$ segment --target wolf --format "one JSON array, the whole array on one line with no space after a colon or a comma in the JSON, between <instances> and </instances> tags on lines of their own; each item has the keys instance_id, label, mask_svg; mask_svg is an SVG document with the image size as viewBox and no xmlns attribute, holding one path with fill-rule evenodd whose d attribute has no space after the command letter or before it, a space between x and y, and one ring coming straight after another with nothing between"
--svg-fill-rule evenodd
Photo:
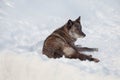
<instances>
[{"instance_id":1,"label":"wolf","mask_svg":"<svg viewBox=\"0 0 120 80\"><path fill-rule=\"evenodd\" d=\"M99 62L100 60L96 58L93 58L92 55L88 55L81 53L84 51L98 51L98 48L94 48L82 47L78 45L75 45L75 41L79 38L83 38L87 35L82 31L81 18L81 16L79 16L76 20L72 21L74 20L69 19L66 24L65 24L61 27L57 29L45 39L43 46L42 53L48 57L49 58L59 58L64 56L65 58L74 59L78 59L82 61L88 60L90 61Z\"/></svg>"}]
</instances>

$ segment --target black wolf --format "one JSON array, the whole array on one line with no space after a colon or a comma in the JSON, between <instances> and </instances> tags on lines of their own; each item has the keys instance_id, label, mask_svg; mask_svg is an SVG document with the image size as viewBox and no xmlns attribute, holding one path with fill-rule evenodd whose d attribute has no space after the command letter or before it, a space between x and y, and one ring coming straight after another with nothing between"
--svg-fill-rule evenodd
<instances>
[{"instance_id":1,"label":"black wolf","mask_svg":"<svg viewBox=\"0 0 120 80\"><path fill-rule=\"evenodd\" d=\"M77 39L78 38L83 38L87 35L84 33L83 33L81 24L80 19L82 17L78 17L75 21L69 20L68 20L66 24L61 27L53 32L52 34L48 36L46 40L44 42L43 51L43 55L44 53L47 57L52 58L59 58L63 56L67 57L65 58L75 59L79 59L83 61L83 60L87 60L96 62L100 62L99 61L97 58L93 58L92 55L86 55L80 52L85 51L98 51L98 49L96 48L80 47L75 45L74 43Z\"/></svg>"}]
</instances>

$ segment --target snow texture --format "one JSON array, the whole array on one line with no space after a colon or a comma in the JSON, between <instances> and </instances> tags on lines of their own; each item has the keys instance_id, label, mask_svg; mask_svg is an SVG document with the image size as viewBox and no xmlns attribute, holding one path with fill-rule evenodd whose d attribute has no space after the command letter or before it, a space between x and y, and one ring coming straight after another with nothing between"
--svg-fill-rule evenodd
<instances>
[{"instance_id":1,"label":"snow texture","mask_svg":"<svg viewBox=\"0 0 120 80\"><path fill-rule=\"evenodd\" d=\"M0 80L120 80L120 0L0 0ZM60 27L66 23L68 19L72 19L73 20L77 18L79 16L81 16L81 20L83 28L82 27L83 31L87 35L85 38L77 40L76 44L79 44L83 46L99 48L99 52L85 53L86 54L91 54L95 57L100 59L100 61L101 62L97 63L86 61L81 61L77 59L67 59L63 57L64 58L56 59L50 59L43 55L42 54L42 49L43 43L46 37L56 29Z\"/></svg>"}]
</instances>

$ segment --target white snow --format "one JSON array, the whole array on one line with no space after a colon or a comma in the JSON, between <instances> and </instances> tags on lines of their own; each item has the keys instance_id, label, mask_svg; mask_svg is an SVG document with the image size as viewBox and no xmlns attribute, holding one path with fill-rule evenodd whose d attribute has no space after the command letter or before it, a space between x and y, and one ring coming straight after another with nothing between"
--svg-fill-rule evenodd
<instances>
[{"instance_id":1,"label":"white snow","mask_svg":"<svg viewBox=\"0 0 120 80\"><path fill-rule=\"evenodd\" d=\"M120 78L120 22L120 1L118 0L62 0L49 0L51 1L45 0L0 0L0 80L97 80L119 80ZM77 59L67 59L63 57L64 58L56 59L49 59L45 56L41 54L43 43L46 37L53 31L66 23L68 19L72 19L73 20L77 18L79 16L81 16L81 20L83 28L83 32L85 32L87 36L85 38L77 40L76 44L80 44L83 46L94 47L99 48L99 52L84 53L87 54L91 54L95 57L100 59L100 61L101 62L97 63L86 61L81 61Z\"/></svg>"}]
</instances>

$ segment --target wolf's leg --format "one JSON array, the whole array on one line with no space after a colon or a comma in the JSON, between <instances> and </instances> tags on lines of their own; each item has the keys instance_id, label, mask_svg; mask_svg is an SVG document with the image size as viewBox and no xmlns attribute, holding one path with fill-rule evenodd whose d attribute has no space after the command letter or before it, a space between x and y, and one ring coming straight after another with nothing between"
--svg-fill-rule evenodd
<instances>
[{"instance_id":1,"label":"wolf's leg","mask_svg":"<svg viewBox=\"0 0 120 80\"><path fill-rule=\"evenodd\" d=\"M46 50L44 50L43 55L44 53L47 57L52 58L59 58L63 56L63 53L61 52L55 52L54 50L50 49Z\"/></svg>"},{"instance_id":2,"label":"wolf's leg","mask_svg":"<svg viewBox=\"0 0 120 80\"><path fill-rule=\"evenodd\" d=\"M66 54L65 57L68 58L75 59L79 59L83 61L84 60L86 60L92 57L91 55L87 55L78 53L74 53L74 54L67 56Z\"/></svg>"},{"instance_id":3,"label":"wolf's leg","mask_svg":"<svg viewBox=\"0 0 120 80\"><path fill-rule=\"evenodd\" d=\"M84 51L92 52L93 51L98 51L98 48L94 48L82 47L76 47L77 50L81 52Z\"/></svg>"},{"instance_id":4,"label":"wolf's leg","mask_svg":"<svg viewBox=\"0 0 120 80\"><path fill-rule=\"evenodd\" d=\"M64 53L62 51L58 50L54 52L54 58L58 58L62 57Z\"/></svg>"},{"instance_id":5,"label":"wolf's leg","mask_svg":"<svg viewBox=\"0 0 120 80\"><path fill-rule=\"evenodd\" d=\"M66 56L66 58L77 59L77 58L83 61L83 60L87 60L97 62L95 63L99 62L99 59L91 57L93 56L91 55L80 54L76 53L77 54L74 54L70 56Z\"/></svg>"},{"instance_id":6,"label":"wolf's leg","mask_svg":"<svg viewBox=\"0 0 120 80\"><path fill-rule=\"evenodd\" d=\"M48 48L43 48L43 54L45 55L49 58L55 58L54 51L54 49L50 47L46 47Z\"/></svg>"},{"instance_id":7,"label":"wolf's leg","mask_svg":"<svg viewBox=\"0 0 120 80\"><path fill-rule=\"evenodd\" d=\"M101 61L99 59L95 58L91 58L87 60L92 61L93 61L97 63L97 62Z\"/></svg>"},{"instance_id":8,"label":"wolf's leg","mask_svg":"<svg viewBox=\"0 0 120 80\"><path fill-rule=\"evenodd\" d=\"M94 58L93 59L91 55L87 55L80 53L73 48L71 47L65 47L63 51L66 58L76 59L85 60L93 61L97 62L97 59Z\"/></svg>"},{"instance_id":9,"label":"wolf's leg","mask_svg":"<svg viewBox=\"0 0 120 80\"><path fill-rule=\"evenodd\" d=\"M97 63L98 61L99 63L99 59L95 58L91 58L93 57L90 55L80 54L76 53L70 56L65 56L66 58L75 59L79 59L83 61L86 60L93 61Z\"/></svg>"}]
</instances>

